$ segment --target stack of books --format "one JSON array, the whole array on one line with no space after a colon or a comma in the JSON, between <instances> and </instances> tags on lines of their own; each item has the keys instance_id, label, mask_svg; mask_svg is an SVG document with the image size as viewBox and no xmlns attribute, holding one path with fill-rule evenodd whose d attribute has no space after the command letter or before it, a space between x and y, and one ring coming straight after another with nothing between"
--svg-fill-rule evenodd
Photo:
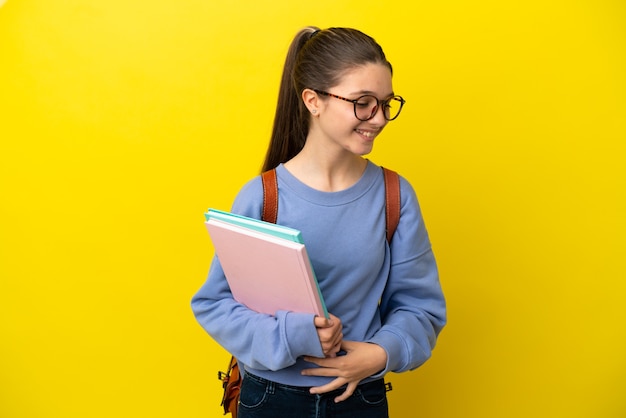
<instances>
[{"instance_id":1,"label":"stack of books","mask_svg":"<svg viewBox=\"0 0 626 418\"><path fill-rule=\"evenodd\" d=\"M205 224L232 293L235 300L258 312L273 315L280 310L305 313L312 313L319 316L329 317L315 274L313 270L303 241L301 232L295 229L215 209L209 209L205 214Z\"/></svg>"}]
</instances>

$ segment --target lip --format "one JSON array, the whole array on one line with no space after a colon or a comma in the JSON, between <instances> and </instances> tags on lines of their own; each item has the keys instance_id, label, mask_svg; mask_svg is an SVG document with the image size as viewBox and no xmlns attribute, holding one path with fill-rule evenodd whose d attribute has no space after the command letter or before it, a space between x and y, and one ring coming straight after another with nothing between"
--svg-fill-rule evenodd
<instances>
[{"instance_id":1,"label":"lip","mask_svg":"<svg viewBox=\"0 0 626 418\"><path fill-rule=\"evenodd\" d=\"M377 136L379 134L380 130L375 130L359 129L355 129L355 132L362 138L369 141L373 141Z\"/></svg>"}]
</instances>

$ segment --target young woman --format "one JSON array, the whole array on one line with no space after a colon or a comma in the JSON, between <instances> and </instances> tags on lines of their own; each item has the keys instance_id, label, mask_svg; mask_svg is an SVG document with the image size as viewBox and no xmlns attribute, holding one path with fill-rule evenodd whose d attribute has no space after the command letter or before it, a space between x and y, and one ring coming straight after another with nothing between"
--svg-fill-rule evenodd
<instances>
[{"instance_id":1,"label":"young woman","mask_svg":"<svg viewBox=\"0 0 626 418\"><path fill-rule=\"evenodd\" d=\"M239 417L388 417L384 376L387 372L401 372L414 369L427 360L446 321L446 310L435 261L414 190L405 179L401 178L401 212L398 227L390 243L385 238L385 189L382 169L363 157L371 151L375 140L387 123L399 115L405 101L393 91L391 65L374 39L357 30L346 28L319 29L309 26L298 33L290 46L283 73L273 131L263 170L276 169L279 190L278 223L301 230L331 320L308 314L281 311L272 316L255 313L233 299L218 259L214 259L206 282L193 298L192 307L198 321L215 340L238 359L244 375L240 398ZM261 219L263 196L261 178L256 176L241 189L232 207L232 212Z\"/></svg>"}]
</instances>

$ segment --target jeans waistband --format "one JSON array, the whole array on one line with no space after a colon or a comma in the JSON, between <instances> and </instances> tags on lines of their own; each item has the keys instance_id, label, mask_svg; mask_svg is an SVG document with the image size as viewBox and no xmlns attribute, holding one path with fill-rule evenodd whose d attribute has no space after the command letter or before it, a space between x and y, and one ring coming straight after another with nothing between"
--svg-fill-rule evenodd
<instances>
[{"instance_id":1,"label":"jeans waistband","mask_svg":"<svg viewBox=\"0 0 626 418\"><path fill-rule=\"evenodd\" d=\"M303 393L310 394L311 387L295 386L285 384L272 381L259 376L257 376L245 370L245 374L244 378L250 378L260 383L265 384L272 384L276 387L286 389L290 391L299 392ZM370 387L383 386L385 385L383 377L372 381L368 381L364 383L360 383L358 386L359 389L367 389ZM345 386L341 388L330 392L323 395L335 396L341 393L345 390Z\"/></svg>"}]
</instances>

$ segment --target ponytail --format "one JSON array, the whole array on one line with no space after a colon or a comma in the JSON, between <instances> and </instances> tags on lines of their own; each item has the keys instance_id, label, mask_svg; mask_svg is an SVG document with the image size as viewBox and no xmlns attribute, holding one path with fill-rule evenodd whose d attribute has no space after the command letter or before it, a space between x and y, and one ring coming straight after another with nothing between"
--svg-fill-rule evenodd
<instances>
[{"instance_id":1,"label":"ponytail","mask_svg":"<svg viewBox=\"0 0 626 418\"><path fill-rule=\"evenodd\" d=\"M318 29L314 27L308 27L298 32L290 46L287 55L280 84L278 100L270 143L263 166L262 171L270 170L294 157L303 148L309 128L309 116L300 97L301 92L297 91L293 79L293 73L299 53L303 46Z\"/></svg>"}]
</instances>

